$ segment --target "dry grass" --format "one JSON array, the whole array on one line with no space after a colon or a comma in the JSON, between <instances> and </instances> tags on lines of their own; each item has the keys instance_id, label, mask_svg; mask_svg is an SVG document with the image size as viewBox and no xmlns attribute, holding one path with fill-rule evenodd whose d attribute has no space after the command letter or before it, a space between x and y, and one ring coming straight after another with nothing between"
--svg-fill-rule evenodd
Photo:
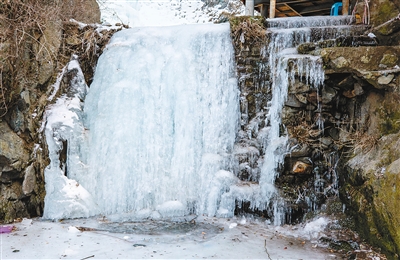
<instances>
[{"instance_id":1,"label":"dry grass","mask_svg":"<svg viewBox=\"0 0 400 260\"><path fill-rule=\"evenodd\" d=\"M57 29L62 30L63 22L68 21L80 13L88 11L82 6L86 6L88 0L76 0L72 1L58 0L2 0L0 3L0 110L0 118L6 115L9 109L18 97L18 95L22 90L33 86L36 82L27 82L30 80L35 80L35 73L38 74L38 63L45 64L55 67L59 66L58 61L59 50L54 48L48 40L45 33L47 27L51 26L50 30ZM96 30L91 30L81 37L82 41L80 53L90 60L94 60L97 53L96 45L98 37L93 37Z\"/></svg>"},{"instance_id":2,"label":"dry grass","mask_svg":"<svg viewBox=\"0 0 400 260\"><path fill-rule=\"evenodd\" d=\"M365 133L361 133L358 131L353 134L353 140L354 138L352 150L356 153L360 152L367 153L378 145L378 138L374 136L369 135Z\"/></svg>"},{"instance_id":3,"label":"dry grass","mask_svg":"<svg viewBox=\"0 0 400 260\"><path fill-rule=\"evenodd\" d=\"M260 43L264 44L266 41L266 29L264 25L264 17L257 17L241 16L239 17L230 17L231 31L232 38L234 42L239 43L242 45L246 44L249 45Z\"/></svg>"},{"instance_id":4,"label":"dry grass","mask_svg":"<svg viewBox=\"0 0 400 260\"><path fill-rule=\"evenodd\" d=\"M314 140L311 135L315 130L312 129L311 125L307 124L306 120L297 125L289 128L288 127L289 135L290 136L297 139L299 143L305 144L309 144L315 142L315 138Z\"/></svg>"}]
</instances>

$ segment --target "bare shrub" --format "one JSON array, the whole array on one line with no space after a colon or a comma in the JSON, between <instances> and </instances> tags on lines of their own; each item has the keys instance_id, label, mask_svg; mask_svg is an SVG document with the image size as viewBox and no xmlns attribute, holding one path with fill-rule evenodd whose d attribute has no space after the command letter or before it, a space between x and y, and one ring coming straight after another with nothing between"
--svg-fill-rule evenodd
<instances>
[{"instance_id":1,"label":"bare shrub","mask_svg":"<svg viewBox=\"0 0 400 260\"><path fill-rule=\"evenodd\" d=\"M40 39L49 21L57 20L60 14L60 1L38 0L5 0L0 3L0 77L0 117L4 116L7 112L9 107L16 95L15 90L19 88L24 88L24 84L27 84L26 77L33 69L28 67L29 61L33 59L38 60L38 54L42 51L48 51L44 43L40 43ZM35 53L33 50L34 43L39 43L39 50Z\"/></svg>"}]
</instances>

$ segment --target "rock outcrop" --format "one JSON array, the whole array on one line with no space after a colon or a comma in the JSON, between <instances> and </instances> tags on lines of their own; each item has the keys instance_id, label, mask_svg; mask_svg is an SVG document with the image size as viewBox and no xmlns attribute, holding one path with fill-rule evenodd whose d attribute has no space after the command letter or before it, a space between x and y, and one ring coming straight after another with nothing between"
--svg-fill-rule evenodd
<instances>
[{"instance_id":1,"label":"rock outcrop","mask_svg":"<svg viewBox=\"0 0 400 260\"><path fill-rule=\"evenodd\" d=\"M43 212L45 192L44 185L44 170L49 163L47 146L42 133L43 127L42 123L46 107L63 91L68 87L68 76L57 75L74 54L79 55L81 64L87 76L86 80L90 83L97 59L108 40L116 29L108 30L99 33L96 25L85 25L68 19L72 18L87 23L96 23L100 21L100 10L95 0L57 1L51 3L39 5L33 0L23 2L19 1L11 1L1 6L1 13L11 12L9 16L0 16L0 26L3 35L0 45L0 59L8 62L1 63L0 70L1 77L0 88L0 181L1 188L0 201L0 222L12 222L15 218L42 216ZM13 37L8 37L8 33L16 33L24 31L16 43ZM57 77L61 84L60 91L56 87ZM13 15L18 18L9 20ZM34 18L36 23L29 23ZM78 9L80 12L71 12Z\"/></svg>"},{"instance_id":2,"label":"rock outcrop","mask_svg":"<svg viewBox=\"0 0 400 260\"><path fill-rule=\"evenodd\" d=\"M399 230L400 215L398 211L399 157L400 109L398 105L400 99L399 24L398 11L395 1L377 6L374 2L371 6L372 20L375 26L358 27L359 36L346 37L300 46L299 52L322 56L325 73L325 80L322 89L314 89L296 79L289 87L288 98L282 112L282 121L289 134L290 156L287 156L276 183L284 195L288 212L285 220L290 223L300 221L319 212L328 213L332 212L331 205L343 204L337 212L341 215L344 208L347 215L346 226L355 228L365 240L378 247L391 259L396 259L400 253ZM264 128L265 108L272 95L268 87L270 80L264 71L265 56L259 54L266 48L258 41L259 34L255 33L251 39L234 37L241 96L242 129L238 141L239 145L250 147L247 154L240 154L240 178L245 181L257 181L263 153L260 129ZM375 16L382 14L378 11L389 6L391 10L384 20ZM246 209L245 205L240 205L238 212ZM268 212L257 212L264 215Z\"/></svg>"}]
</instances>

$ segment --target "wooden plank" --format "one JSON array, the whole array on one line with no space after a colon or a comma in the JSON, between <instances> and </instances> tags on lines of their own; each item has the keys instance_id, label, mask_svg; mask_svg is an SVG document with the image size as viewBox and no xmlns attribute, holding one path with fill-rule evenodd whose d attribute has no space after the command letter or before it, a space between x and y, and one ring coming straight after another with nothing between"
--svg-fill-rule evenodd
<instances>
[{"instance_id":1,"label":"wooden plank","mask_svg":"<svg viewBox=\"0 0 400 260\"><path fill-rule=\"evenodd\" d=\"M294 11L292 12L296 14L295 15L299 16L303 16L299 13L289 5L287 4L284 5L287 6L290 10Z\"/></svg>"},{"instance_id":2,"label":"wooden plank","mask_svg":"<svg viewBox=\"0 0 400 260\"><path fill-rule=\"evenodd\" d=\"M332 5L329 2L328 4L324 4L320 5L306 7L301 9L302 10L298 10L299 13L303 15L304 14L314 13L323 11L330 10Z\"/></svg>"}]
</instances>

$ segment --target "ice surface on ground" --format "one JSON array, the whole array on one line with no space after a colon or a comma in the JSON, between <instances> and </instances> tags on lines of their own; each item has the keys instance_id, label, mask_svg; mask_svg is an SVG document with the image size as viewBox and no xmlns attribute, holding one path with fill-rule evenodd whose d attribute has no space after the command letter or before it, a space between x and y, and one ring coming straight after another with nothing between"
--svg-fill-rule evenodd
<instances>
[{"instance_id":1,"label":"ice surface on ground","mask_svg":"<svg viewBox=\"0 0 400 260\"><path fill-rule=\"evenodd\" d=\"M215 259L335 259L339 258L316 243L312 243L305 238L295 237L286 234L283 227L278 231L255 219L229 219L203 218L191 223L175 224L152 222L110 224L104 219L90 219L56 222L42 221L35 218L30 225L15 223L17 231L7 234L0 234L0 259L7 259L124 259ZM161 232L157 232L159 225L163 227L168 226Z\"/></svg>"},{"instance_id":2,"label":"ice surface on ground","mask_svg":"<svg viewBox=\"0 0 400 260\"><path fill-rule=\"evenodd\" d=\"M117 23L123 23L131 27L150 26L166 26L183 24L206 23L217 21L221 13L240 14L244 14L244 8L243 3L239 0L211 0L206 1L196 0L119 0L115 1L105 0L97 0L101 9L101 20L112 24Z\"/></svg>"}]
</instances>

